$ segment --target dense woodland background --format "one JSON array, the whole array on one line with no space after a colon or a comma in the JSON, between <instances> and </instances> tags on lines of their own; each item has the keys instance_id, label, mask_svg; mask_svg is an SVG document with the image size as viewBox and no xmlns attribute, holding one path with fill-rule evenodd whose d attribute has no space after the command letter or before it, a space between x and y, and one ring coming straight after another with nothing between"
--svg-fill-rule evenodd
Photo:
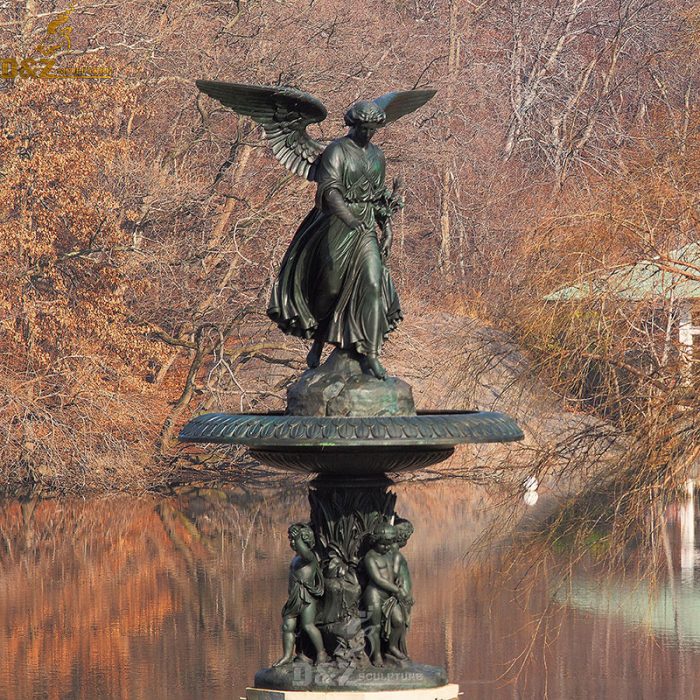
<instances>
[{"instance_id":1,"label":"dense woodland background","mask_svg":"<svg viewBox=\"0 0 700 700\"><path fill-rule=\"evenodd\" d=\"M648 488L669 483L691 463L700 442L696 385L681 382L681 357L673 345L674 310L666 299L631 305L605 299L558 305L543 302L543 296L594 271L668 252L697 239L699 181L698 45L700 8L682 0L484 0L280 1L96 0L76 6L70 18L72 47L57 55L62 65L111 65L113 80L0 79L0 481L10 486L29 481L60 489L149 486L173 477L182 460L174 439L179 426L197 411L279 408L290 378L302 369L303 343L284 337L264 316L270 283L296 226L311 205L314 186L284 171L265 148L260 129L196 91L195 78L296 86L322 99L331 113L317 136L332 138L342 133L342 114L350 103L395 89L432 86L440 92L427 106L377 134L388 158L388 176L405 178L407 206L397 220L391 266L408 320L385 349L390 373L409 363L418 342L452 370L452 396L469 405L468 379L492 362L505 361L491 342L474 351L474 329L495 334L527 359L522 373L549 390L564 410L594 417L565 455L555 439L527 454L539 470L563 459L573 468L591 457L590 445L627 445L616 471ZM4 56L30 57L66 4L37 0L0 2L0 44ZM452 341L440 342L447 327Z\"/></svg>"}]
</instances>

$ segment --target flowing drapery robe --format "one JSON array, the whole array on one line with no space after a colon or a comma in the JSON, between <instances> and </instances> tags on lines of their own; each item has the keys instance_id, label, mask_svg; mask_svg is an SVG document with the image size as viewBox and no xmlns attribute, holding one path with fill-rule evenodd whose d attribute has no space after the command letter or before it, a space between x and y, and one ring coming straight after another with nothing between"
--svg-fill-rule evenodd
<instances>
[{"instance_id":1,"label":"flowing drapery robe","mask_svg":"<svg viewBox=\"0 0 700 700\"><path fill-rule=\"evenodd\" d=\"M316 560L305 565L301 565L302 560L298 556L293 560L288 577L288 598L282 610L282 618L298 617L308 605L324 595L324 583L319 564ZM308 570L310 566L312 573L311 580L308 580Z\"/></svg>"},{"instance_id":2,"label":"flowing drapery robe","mask_svg":"<svg viewBox=\"0 0 700 700\"><path fill-rule=\"evenodd\" d=\"M382 259L376 233L378 220L386 210L388 192L384 184L385 160L382 151L371 143L364 150L347 136L331 142L322 155L317 177L318 184L315 206L300 225L284 257L279 274L272 290L267 314L287 334L320 340L366 355L378 355L384 340L402 318L399 301L388 268ZM337 190L354 217L362 223L362 227L351 229L328 209L324 195L332 189Z\"/></svg>"}]
</instances>

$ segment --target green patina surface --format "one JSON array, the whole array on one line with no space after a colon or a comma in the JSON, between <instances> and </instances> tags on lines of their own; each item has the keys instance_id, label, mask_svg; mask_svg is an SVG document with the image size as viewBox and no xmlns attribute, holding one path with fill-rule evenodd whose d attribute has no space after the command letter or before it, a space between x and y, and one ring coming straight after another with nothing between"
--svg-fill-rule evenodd
<instances>
[{"instance_id":1,"label":"green patina surface","mask_svg":"<svg viewBox=\"0 0 700 700\"><path fill-rule=\"evenodd\" d=\"M282 414L235 414L215 413L198 416L185 425L179 436L180 441L206 443L237 444L264 450L273 448L358 449L386 447L404 449L414 447L444 448L466 443L503 442L516 441L523 438L523 433L513 419L501 412L447 412L398 417L381 416L369 418L293 416Z\"/></svg>"}]
</instances>

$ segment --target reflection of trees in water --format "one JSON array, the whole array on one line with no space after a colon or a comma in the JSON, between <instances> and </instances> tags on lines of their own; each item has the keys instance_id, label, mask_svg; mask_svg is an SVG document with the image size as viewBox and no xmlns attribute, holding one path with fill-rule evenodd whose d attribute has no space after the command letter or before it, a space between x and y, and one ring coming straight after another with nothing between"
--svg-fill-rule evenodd
<instances>
[{"instance_id":1,"label":"reflection of trees in water","mask_svg":"<svg viewBox=\"0 0 700 700\"><path fill-rule=\"evenodd\" d=\"M277 624L258 625L258 613L285 596L286 519L297 503L304 509L304 491L299 487L282 493L264 492L252 495L241 489L191 489L163 499L122 497L89 500L9 502L0 511L0 581L0 651L5 662L0 673L0 696L27 697L40 693L59 698L71 692L77 697L134 697L150 689L160 698L168 687L174 694L213 672L224 688L243 687L254 666L242 667L241 658L266 658L258 646L270 647ZM132 693L127 686L144 661L148 667L138 693ZM278 562L279 573L269 562Z\"/></svg>"},{"instance_id":2,"label":"reflection of trees in water","mask_svg":"<svg viewBox=\"0 0 700 700\"><path fill-rule=\"evenodd\" d=\"M286 534L288 523L308 517L305 483L292 480L283 488L266 489L239 485L217 488L191 487L164 498L124 498L4 503L0 515L0 697L153 698L229 698L242 691L257 669L273 659L279 647L279 612L285 598L289 551ZM415 522L416 532L405 551L413 573L416 602L410 639L413 656L426 662L447 663L452 677L468 691L478 687L478 698L512 698L514 690L505 685L525 663L516 683L522 697L542 697L546 679L552 697L601 697L600 682L625 698L619 669L658 696L678 688L667 673L684 658L694 680L691 652L674 650L642 635L630 635L616 619L580 615L552 602L551 590L562 579L554 555L514 559L512 547L498 559L481 545L481 558L462 558L500 513L484 490L456 480L427 484L409 483L396 486L399 513Z\"/></svg>"},{"instance_id":3,"label":"reflection of trees in water","mask_svg":"<svg viewBox=\"0 0 700 700\"><path fill-rule=\"evenodd\" d=\"M177 569L177 561L151 508L127 507L124 498L113 501L93 501L89 507L78 501L39 501L31 510L16 503L7 504L0 513L0 525L7 548L0 561L0 610L0 652L4 661L0 678L8 697L31 697L36 693L45 693L45 697L63 697L72 689L80 697L75 669L94 669L94 676L114 690L114 697L122 696L120 685L131 660L131 640L162 624L166 617L177 605L175 587L157 585L158 580Z\"/></svg>"}]
</instances>

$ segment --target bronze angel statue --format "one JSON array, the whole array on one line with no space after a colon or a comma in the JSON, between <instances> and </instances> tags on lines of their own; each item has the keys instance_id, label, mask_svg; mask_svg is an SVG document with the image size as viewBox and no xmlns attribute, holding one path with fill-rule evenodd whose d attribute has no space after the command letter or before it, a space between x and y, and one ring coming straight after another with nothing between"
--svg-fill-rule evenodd
<instances>
[{"instance_id":1,"label":"bronze angel statue","mask_svg":"<svg viewBox=\"0 0 700 700\"><path fill-rule=\"evenodd\" d=\"M292 172L317 183L315 205L299 226L282 261L280 271L272 290L267 314L287 334L314 340L306 362L312 368L319 365L324 344L328 343L357 354L365 372L382 380L387 377L379 358L384 340L402 318L399 300L387 266L392 243L391 215L403 205L396 182L392 192L385 185L385 159L383 151L370 142L377 129L419 108L435 94L435 90L414 90L389 93L374 100L356 102L344 113L348 133L326 145L312 138L306 128L327 118L327 110L319 100L299 90L285 86L267 87L201 80L196 82L199 89L240 114L250 117L262 126L276 158Z\"/></svg>"}]
</instances>

